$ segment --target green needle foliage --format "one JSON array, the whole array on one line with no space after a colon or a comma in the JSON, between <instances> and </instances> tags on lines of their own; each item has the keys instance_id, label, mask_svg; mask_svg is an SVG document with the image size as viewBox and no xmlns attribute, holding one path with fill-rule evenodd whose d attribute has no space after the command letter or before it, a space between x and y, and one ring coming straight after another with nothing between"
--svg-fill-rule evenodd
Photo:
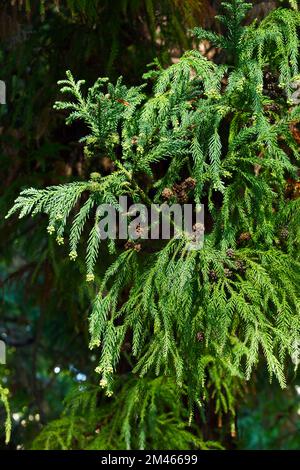
<instances>
[{"instance_id":1,"label":"green needle foliage","mask_svg":"<svg viewBox=\"0 0 300 470\"><path fill-rule=\"evenodd\" d=\"M11 432L11 426L12 428L11 421L11 415L9 401L8 397L9 393L9 389L5 388L0 385L0 401L3 405L5 409L6 414L5 427L5 442L7 445L10 440Z\"/></svg>"},{"instance_id":2,"label":"green needle foliage","mask_svg":"<svg viewBox=\"0 0 300 470\"><path fill-rule=\"evenodd\" d=\"M152 379L132 379L117 387L117 396L109 401L99 398L99 387L81 385L73 390L65 399L65 409L62 417L46 426L34 442L33 449L92 449L109 450L137 448L170 449L178 448L182 450L187 449L218 449L222 447L217 443L212 441L204 441L196 426L188 426L186 409L182 406L177 388L172 380L162 377Z\"/></svg>"},{"instance_id":3,"label":"green needle foliage","mask_svg":"<svg viewBox=\"0 0 300 470\"><path fill-rule=\"evenodd\" d=\"M116 417L105 419L106 408L97 411L106 424L90 445L100 448L111 445L155 448L167 445L154 434L163 428L171 447L177 448L170 435L178 432L179 445L185 448L194 445L182 424L184 419L180 407L187 407L190 419L209 404L219 418L228 415L233 435L236 402L261 361L265 362L270 378L275 377L283 388L286 384L285 370L293 357L300 332L298 287L300 279L299 245L300 200L287 193L287 179L297 180L299 149L295 135L300 119L300 108L294 94L298 83L300 13L291 9L279 9L272 12L260 23L243 26L243 19L251 5L241 0L223 3L224 16L219 16L226 33L222 36L197 28L193 31L199 40L207 39L227 54L227 65L207 60L198 50L187 51L176 64L164 70L157 61L153 69L144 76L146 83L139 87L126 87L120 78L115 85L101 78L84 94L84 81L75 81L71 73L60 83L62 92L70 97L70 101L57 102L54 108L68 113L67 124L81 120L89 131L82 139L86 156L96 168L89 180L49 187L43 190L27 189L17 198L9 216L18 211L20 217L45 213L49 218L48 233L55 233L59 244L63 243L66 230L70 241L70 259L76 259L81 237L86 240L86 273L88 282L96 282L98 290L90 317L90 348L99 348L99 364L95 370L101 375L100 385L110 397L115 390ZM163 202L167 193L170 202L186 200L206 205L206 235L203 249L189 252L186 239L173 239L158 248L145 240L123 247L118 243L108 242L112 263L105 273L101 272L101 259L108 254L97 234L96 206L102 203L111 203L118 209L118 195L127 195L135 202ZM49 447L69 448L88 418L77 419L76 426L69 429L70 415L65 415L60 430L54 422L42 433L38 441ZM133 373L136 378L120 388L113 381L125 361L128 374ZM160 402L160 415L148 428L156 398L147 398L153 392ZM109 441L106 433L116 436L122 428L122 441ZM179 411L174 409L173 393L180 396ZM164 403L171 407L170 414L165 415ZM109 160L109 170L103 170L103 162Z\"/></svg>"}]
</instances>

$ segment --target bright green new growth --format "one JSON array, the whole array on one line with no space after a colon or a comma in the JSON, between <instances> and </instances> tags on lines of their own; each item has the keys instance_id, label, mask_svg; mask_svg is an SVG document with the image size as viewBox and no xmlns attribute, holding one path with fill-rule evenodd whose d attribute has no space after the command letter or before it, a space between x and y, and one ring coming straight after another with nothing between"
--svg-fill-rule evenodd
<instances>
[{"instance_id":1,"label":"bright green new growth","mask_svg":"<svg viewBox=\"0 0 300 470\"><path fill-rule=\"evenodd\" d=\"M250 4L235 0L229 4L224 4L226 16L219 18L227 28L227 35L221 37L196 27L195 34L201 39L205 38L228 51L228 66L213 64L195 50L185 53L179 62L164 70L158 67L144 76L154 81L153 95L146 95L145 86L127 88L120 79L115 86L102 79L98 80L85 97L82 92L83 81L76 82L70 72L61 84L63 93L70 95L73 101L56 103L56 109L68 111L68 124L79 119L86 124L89 134L83 138L86 157L99 161L108 156L113 167L110 174L92 173L90 181L70 183L41 190L29 189L22 192L9 214L19 211L21 216L43 212L49 216L48 233L56 233L58 243L63 243L68 218L86 195L70 228L70 258L75 260L83 229L92 218L86 249L87 281L94 280L97 259L101 260L101 244L97 232L96 207L102 203L112 203L118 208L118 195L127 195L135 202L163 202L162 192L189 176L195 180L195 187L188 195L191 201L206 203L208 219L204 249L188 252L185 240L171 240L153 254L147 254L150 242L142 244L140 252L134 248L125 251L111 241L109 248L115 259L101 280L90 318L91 348L100 347L100 361L96 371L101 374L100 384L111 397L124 341L130 341L133 373L141 377L131 391L118 392L124 404L128 429L124 431L123 442L130 448L130 398L148 377L158 376L154 383L163 384L163 377L188 396L190 417L195 405L213 399L216 414L235 414L235 401L263 355L271 378L275 375L281 386L285 386L285 369L300 334L298 285L300 280L299 245L300 199L286 198L286 177L296 177L299 151L289 126L300 121L300 109L293 100L293 88L298 75L299 45L297 30L300 25L300 13L286 9L276 10L261 22L245 27L241 23ZM136 446L143 447L145 442L144 409L139 412L141 429ZM266 73L276 82L276 94L271 96L265 89ZM71 437L65 442L57 429L51 428L62 448L70 447ZM99 448L105 445L104 430L99 437ZM284 228L288 234L285 238L280 235ZM46 436L50 449L54 442Z\"/></svg>"},{"instance_id":2,"label":"bright green new growth","mask_svg":"<svg viewBox=\"0 0 300 470\"><path fill-rule=\"evenodd\" d=\"M173 381L162 377L150 380L146 379L133 379L118 387L118 395L107 403L104 399L99 403L99 387L81 385L66 397L64 415L58 420L52 422L43 430L34 443L33 449L94 449L109 450L137 448L143 449L148 448L170 449L174 448L187 449L191 448L202 449L221 448L218 443L204 440L195 426L188 427L186 411L181 405L180 396Z\"/></svg>"}]
</instances>

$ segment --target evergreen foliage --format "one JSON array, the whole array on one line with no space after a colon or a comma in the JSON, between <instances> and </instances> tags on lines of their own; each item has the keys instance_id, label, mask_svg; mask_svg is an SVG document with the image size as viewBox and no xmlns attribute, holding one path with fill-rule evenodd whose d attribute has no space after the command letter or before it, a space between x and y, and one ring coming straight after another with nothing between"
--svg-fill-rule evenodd
<instances>
[{"instance_id":1,"label":"evergreen foliage","mask_svg":"<svg viewBox=\"0 0 300 470\"><path fill-rule=\"evenodd\" d=\"M99 401L99 387L82 385L72 390L65 400L65 408L62 417L46 426L34 442L33 449L92 449L109 450L137 448L144 449L151 448L158 449L218 449L222 447L217 443L210 441L204 441L196 427L188 427L186 411L181 405L176 384L170 379L159 377L154 379L132 379L118 387L118 395L111 401L103 400Z\"/></svg>"},{"instance_id":2,"label":"evergreen foliage","mask_svg":"<svg viewBox=\"0 0 300 470\"><path fill-rule=\"evenodd\" d=\"M80 181L39 190L30 188L21 192L8 216L18 212L20 217L45 213L49 217L48 231L62 245L66 232L70 242L70 260L76 259L81 238L86 239L86 278L89 283L95 281L98 288L89 320L91 339L89 347L99 349L99 363L100 385L110 398L115 390L115 396L102 407L97 402L98 389L83 389L70 398L63 418L47 426L35 443L36 447L55 448L174 448L173 433L180 448L206 448L215 444L204 442L192 425L191 431L186 430L185 408L175 407L176 400L187 401L189 421L211 401L218 418L227 414L233 435L237 400L261 360L265 362L271 380L274 376L283 388L286 384L286 369L300 333L298 284L300 280L299 240L300 200L287 194L287 179L297 180L299 147L292 130L300 121L300 109L294 98L294 87L298 80L300 13L291 9L279 9L270 13L262 22L244 26L243 21L250 4L240 0L223 3L224 15L219 17L226 30L224 37L197 27L194 31L199 40L207 39L226 52L227 65L209 62L197 49L185 53L178 62L165 69L157 62L144 77L147 82L141 86L126 87L120 78L114 85L104 78L97 80L87 93L83 93L84 80L76 81L70 71L60 84L69 101L57 101L55 108L67 113L67 124L81 120L89 131L82 139L86 159L92 159L97 171L92 173L88 181ZM204 249L189 252L186 239L172 239L154 251L150 241L142 240L128 249L110 242L109 249L113 262L103 275L98 267L105 252L97 235L96 205L109 202L118 208L118 196L126 194L135 202L164 202L164 190L172 188L170 202L180 199L173 189L191 177L196 185L184 194L186 200L204 203L206 207L206 232ZM114 380L119 373L120 356L128 361L128 375L136 377L120 387ZM105 423L96 437L91 435L99 422ZM103 170L103 160L110 162L109 172ZM149 82L153 84L153 92L148 94ZM88 426L88 437L81 431ZM171 410L166 415L165 402Z\"/></svg>"}]
</instances>

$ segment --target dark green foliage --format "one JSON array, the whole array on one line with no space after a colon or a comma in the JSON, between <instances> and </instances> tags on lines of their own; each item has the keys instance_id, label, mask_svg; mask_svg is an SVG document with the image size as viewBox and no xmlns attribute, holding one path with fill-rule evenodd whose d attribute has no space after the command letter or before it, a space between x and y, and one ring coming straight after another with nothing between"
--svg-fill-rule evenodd
<instances>
[{"instance_id":1,"label":"dark green foliage","mask_svg":"<svg viewBox=\"0 0 300 470\"><path fill-rule=\"evenodd\" d=\"M296 381L291 380L289 385L283 392L279 387L277 383L269 384L266 383L266 378L260 373L257 378L257 383L249 391L246 402L242 405L239 411L238 425L239 435L239 448L253 450L265 449L284 450L290 449L297 450L299 449L299 385L295 385Z\"/></svg>"},{"instance_id":2,"label":"dark green foliage","mask_svg":"<svg viewBox=\"0 0 300 470\"><path fill-rule=\"evenodd\" d=\"M64 414L59 420L54 421L42 431L33 444L34 449L102 449L110 450L127 448L154 449L200 449L221 448L217 443L203 440L195 426L188 427L186 411L180 402L183 394L179 395L176 384L170 379L160 377L152 380L144 379L132 379L118 387L118 395L112 400L108 401L103 399L99 402L99 387L82 385L72 391L66 399Z\"/></svg>"}]
</instances>

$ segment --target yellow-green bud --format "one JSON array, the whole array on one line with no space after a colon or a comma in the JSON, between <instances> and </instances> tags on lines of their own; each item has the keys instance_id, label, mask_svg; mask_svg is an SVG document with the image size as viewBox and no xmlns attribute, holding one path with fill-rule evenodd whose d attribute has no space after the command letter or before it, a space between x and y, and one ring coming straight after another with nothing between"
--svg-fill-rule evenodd
<instances>
[{"instance_id":1,"label":"yellow-green bud","mask_svg":"<svg viewBox=\"0 0 300 470\"><path fill-rule=\"evenodd\" d=\"M99 347L101 343L99 339L94 339L90 341L89 345L89 349L92 349L96 347Z\"/></svg>"},{"instance_id":2,"label":"yellow-green bud","mask_svg":"<svg viewBox=\"0 0 300 470\"><path fill-rule=\"evenodd\" d=\"M98 181L102 178L101 177L100 173L96 172L92 172L90 175L91 180L94 181Z\"/></svg>"},{"instance_id":3,"label":"yellow-green bud","mask_svg":"<svg viewBox=\"0 0 300 470\"><path fill-rule=\"evenodd\" d=\"M106 379L101 379L99 383L99 384L101 388L105 388L106 387L108 383Z\"/></svg>"}]
</instances>

